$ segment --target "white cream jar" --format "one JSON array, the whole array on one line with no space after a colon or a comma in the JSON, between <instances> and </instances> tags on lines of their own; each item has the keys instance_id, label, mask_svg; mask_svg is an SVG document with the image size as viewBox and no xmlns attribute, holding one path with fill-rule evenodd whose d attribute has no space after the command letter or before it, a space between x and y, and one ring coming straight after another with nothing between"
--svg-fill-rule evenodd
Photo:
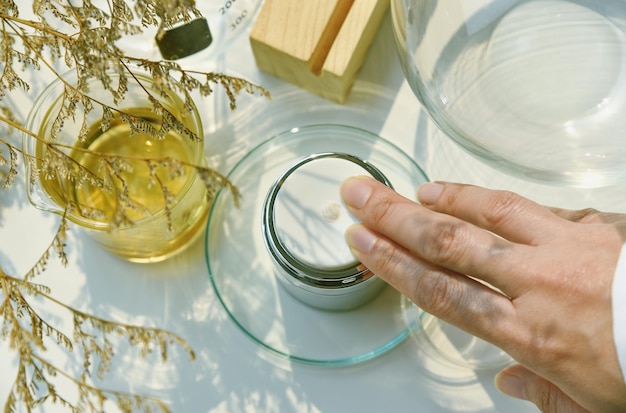
<instances>
[{"instance_id":1,"label":"white cream jar","mask_svg":"<svg viewBox=\"0 0 626 413\"><path fill-rule=\"evenodd\" d=\"M313 307L329 310L347 310L360 306L375 297L386 284L355 260L344 238L345 230L356 221L346 208L340 198L339 189L342 182L348 177L358 175L368 175L391 187L386 177L371 163L349 154L329 152L310 155L300 160L285 170L276 180L269 190L264 202L262 223L265 245L275 265L278 280L294 297Z\"/></svg>"}]
</instances>

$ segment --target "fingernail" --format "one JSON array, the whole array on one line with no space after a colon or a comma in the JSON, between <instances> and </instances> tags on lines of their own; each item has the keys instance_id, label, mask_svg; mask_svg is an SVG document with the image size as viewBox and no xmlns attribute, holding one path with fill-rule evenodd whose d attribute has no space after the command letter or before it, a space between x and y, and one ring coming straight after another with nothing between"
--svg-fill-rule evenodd
<instances>
[{"instance_id":1,"label":"fingernail","mask_svg":"<svg viewBox=\"0 0 626 413\"><path fill-rule=\"evenodd\" d=\"M418 200L423 204L434 204L438 198L443 189L444 185L437 183L426 183L421 186L418 190Z\"/></svg>"},{"instance_id":2,"label":"fingernail","mask_svg":"<svg viewBox=\"0 0 626 413\"><path fill-rule=\"evenodd\" d=\"M377 239L375 235L370 231L362 225L356 224L349 227L346 231L346 240L350 246L352 248L360 252L367 253L371 251Z\"/></svg>"},{"instance_id":3,"label":"fingernail","mask_svg":"<svg viewBox=\"0 0 626 413\"><path fill-rule=\"evenodd\" d=\"M502 393L509 396L520 399L527 400L524 382L519 377L512 375L504 373L499 373L496 377L495 383L498 390Z\"/></svg>"},{"instance_id":4,"label":"fingernail","mask_svg":"<svg viewBox=\"0 0 626 413\"><path fill-rule=\"evenodd\" d=\"M345 203L350 206L359 209L363 207L369 198L372 192L371 186L365 181L363 177L350 177L341 185L341 195Z\"/></svg>"}]
</instances>

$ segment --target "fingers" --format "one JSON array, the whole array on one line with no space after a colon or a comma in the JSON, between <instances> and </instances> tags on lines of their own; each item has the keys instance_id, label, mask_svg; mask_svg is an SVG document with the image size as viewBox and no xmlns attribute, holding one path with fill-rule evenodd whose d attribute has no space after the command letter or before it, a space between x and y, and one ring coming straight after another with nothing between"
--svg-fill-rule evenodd
<instances>
[{"instance_id":1,"label":"fingers","mask_svg":"<svg viewBox=\"0 0 626 413\"><path fill-rule=\"evenodd\" d=\"M496 191L469 185L446 183L428 183L418 189L418 198L423 205L434 211L454 216L497 234L511 241L531 245L536 245L540 239L553 235L556 225L560 220L548 209L530 200L508 191Z\"/></svg>"},{"instance_id":2,"label":"fingers","mask_svg":"<svg viewBox=\"0 0 626 413\"><path fill-rule=\"evenodd\" d=\"M559 413L563 412L580 413L588 413L588 411L582 407L562 391L555 385L524 367L520 365L514 365L506 368L496 375L495 384L499 391L509 396L529 401L533 403L544 413Z\"/></svg>"},{"instance_id":3,"label":"fingers","mask_svg":"<svg viewBox=\"0 0 626 413\"><path fill-rule=\"evenodd\" d=\"M498 345L504 344L509 338L507 333L513 331L514 309L510 300L501 294L466 276L450 271L421 259L405 249L401 248L394 242L358 223L349 228L346 235L349 243L353 246L353 252L356 258L369 269L413 301L422 309L452 324L460 326L470 333Z\"/></svg>"},{"instance_id":4,"label":"fingers","mask_svg":"<svg viewBox=\"0 0 626 413\"><path fill-rule=\"evenodd\" d=\"M600 214L597 210L589 208L590 209L575 210L565 209L553 207L549 207L550 211L556 215L564 219L572 222L583 223L595 223L602 222Z\"/></svg>"},{"instance_id":5,"label":"fingers","mask_svg":"<svg viewBox=\"0 0 626 413\"><path fill-rule=\"evenodd\" d=\"M528 255L524 250L525 246L517 245L494 235L478 227L448 215L433 212L412 201L402 197L385 186L372 179L361 177L348 179L342 186L342 195L348 207L367 227L393 241L416 256L435 265L440 266L458 273L471 275L481 279L501 290L511 297L517 296L526 286L514 277L503 277L515 268L523 268ZM366 244L355 247L365 254L370 253Z\"/></svg>"},{"instance_id":6,"label":"fingers","mask_svg":"<svg viewBox=\"0 0 626 413\"><path fill-rule=\"evenodd\" d=\"M601 212L593 208L589 208L578 210L573 210L557 208L549 208L554 214L566 220L578 223L595 223L618 224L622 224L626 223L626 214L620 213L611 213Z\"/></svg>"}]
</instances>

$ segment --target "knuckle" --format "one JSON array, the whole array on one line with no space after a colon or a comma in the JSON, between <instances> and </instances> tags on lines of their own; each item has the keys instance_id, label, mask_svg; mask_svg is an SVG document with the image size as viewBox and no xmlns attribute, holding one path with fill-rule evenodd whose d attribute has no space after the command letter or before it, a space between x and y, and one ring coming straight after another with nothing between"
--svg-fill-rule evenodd
<instances>
[{"instance_id":1,"label":"knuckle","mask_svg":"<svg viewBox=\"0 0 626 413\"><path fill-rule=\"evenodd\" d=\"M445 319L453 316L459 308L459 304L458 297L460 296L453 278L449 277L434 269L429 269L424 271L419 277L415 285L414 297L418 298L418 305L428 312Z\"/></svg>"},{"instance_id":2,"label":"knuckle","mask_svg":"<svg viewBox=\"0 0 626 413\"><path fill-rule=\"evenodd\" d=\"M507 191L497 191L487 202L486 208L484 210L484 218L489 226L497 227L506 221L509 217L519 214L523 209L523 198L513 192Z\"/></svg>"},{"instance_id":3,"label":"knuckle","mask_svg":"<svg viewBox=\"0 0 626 413\"><path fill-rule=\"evenodd\" d=\"M375 246L377 248L375 252L375 256L377 271L383 274L391 274L401 272L405 270L401 265L401 258L398 250L387 245L388 244L380 245L383 243L376 243Z\"/></svg>"},{"instance_id":4,"label":"knuckle","mask_svg":"<svg viewBox=\"0 0 626 413\"><path fill-rule=\"evenodd\" d=\"M372 207L367 216L368 221L375 222L373 223L384 225L385 222L395 217L394 211L396 204L389 196L381 195L376 198L376 202L372 203Z\"/></svg>"},{"instance_id":5,"label":"knuckle","mask_svg":"<svg viewBox=\"0 0 626 413\"><path fill-rule=\"evenodd\" d=\"M429 235L424 237L423 242L422 251L425 258L432 262L440 264L445 264L454 263L462 259L465 249L464 245L468 242L468 238L467 225L459 221L453 221L447 220L442 221L435 225L435 230L429 233Z\"/></svg>"},{"instance_id":6,"label":"knuckle","mask_svg":"<svg viewBox=\"0 0 626 413\"><path fill-rule=\"evenodd\" d=\"M460 199L463 195L464 187L455 186L453 185L449 185L444 188L445 193L445 197L441 197L445 200L445 205L447 210L454 210L458 204Z\"/></svg>"},{"instance_id":7,"label":"knuckle","mask_svg":"<svg viewBox=\"0 0 626 413\"><path fill-rule=\"evenodd\" d=\"M586 208L577 211L576 214L575 222L584 223L590 223L599 222L600 215L599 211L593 208Z\"/></svg>"},{"instance_id":8,"label":"knuckle","mask_svg":"<svg viewBox=\"0 0 626 413\"><path fill-rule=\"evenodd\" d=\"M538 366L552 366L553 373L558 374L566 374L569 361L575 356L570 342L565 342L557 338L558 322L547 317L538 325L527 329L523 335L518 347L516 351L511 351L523 364Z\"/></svg>"},{"instance_id":9,"label":"knuckle","mask_svg":"<svg viewBox=\"0 0 626 413\"><path fill-rule=\"evenodd\" d=\"M612 214L603 213L593 208L587 208L575 210L564 209L560 208L553 208L553 212L557 215L569 221L576 223L600 223L604 222L606 217L610 217Z\"/></svg>"},{"instance_id":10,"label":"knuckle","mask_svg":"<svg viewBox=\"0 0 626 413\"><path fill-rule=\"evenodd\" d=\"M531 396L533 403L544 413L556 413L560 411L560 399L561 393L555 386L551 385L545 385L541 386L535 386L534 392Z\"/></svg>"},{"instance_id":11,"label":"knuckle","mask_svg":"<svg viewBox=\"0 0 626 413\"><path fill-rule=\"evenodd\" d=\"M366 256L362 257L362 263L376 274L388 281L392 278L404 277L413 270L412 266L405 260L404 252L395 245L383 239L379 239L375 243L371 250Z\"/></svg>"}]
</instances>

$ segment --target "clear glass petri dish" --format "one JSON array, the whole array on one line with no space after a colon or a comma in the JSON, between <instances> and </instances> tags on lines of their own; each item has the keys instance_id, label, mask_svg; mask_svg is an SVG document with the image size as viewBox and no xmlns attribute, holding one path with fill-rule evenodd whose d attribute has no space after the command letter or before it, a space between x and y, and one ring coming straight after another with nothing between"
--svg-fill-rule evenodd
<instances>
[{"instance_id":1,"label":"clear glass petri dish","mask_svg":"<svg viewBox=\"0 0 626 413\"><path fill-rule=\"evenodd\" d=\"M445 375L440 372L440 378L460 380L472 378L475 371L500 369L507 365L512 363L512 359L505 351L450 324L426 312L406 297L403 297L403 307L405 319L413 341L417 346L430 360L434 360L441 364L439 371L448 371Z\"/></svg>"},{"instance_id":2,"label":"clear glass petri dish","mask_svg":"<svg viewBox=\"0 0 626 413\"><path fill-rule=\"evenodd\" d=\"M516 177L557 186L584 188L605 187L626 182L626 144L626 118L622 115L626 107L626 0L480 0L469 2L461 0L393 0L391 6L397 48L408 83L435 123L448 137L484 162Z\"/></svg>"},{"instance_id":3,"label":"clear glass petri dish","mask_svg":"<svg viewBox=\"0 0 626 413\"><path fill-rule=\"evenodd\" d=\"M222 305L236 325L251 339L273 353L291 360L309 364L334 366L355 364L381 355L395 347L410 335L403 313L401 294L387 285L371 299L354 308L341 311L332 311L307 304L281 285L276 265L267 249L262 223L265 200L277 178L296 163L313 154L333 152L352 155L373 164L389 181L397 192L409 198L414 199L416 188L428 180L421 168L408 156L395 145L365 130L341 125L311 125L291 129L275 136L257 146L236 164L228 176L241 192L239 207L235 206L232 194L228 191L222 191L218 194L210 214L206 236L206 263L213 288ZM313 226L310 235L313 239L316 234Z\"/></svg>"}]
</instances>

